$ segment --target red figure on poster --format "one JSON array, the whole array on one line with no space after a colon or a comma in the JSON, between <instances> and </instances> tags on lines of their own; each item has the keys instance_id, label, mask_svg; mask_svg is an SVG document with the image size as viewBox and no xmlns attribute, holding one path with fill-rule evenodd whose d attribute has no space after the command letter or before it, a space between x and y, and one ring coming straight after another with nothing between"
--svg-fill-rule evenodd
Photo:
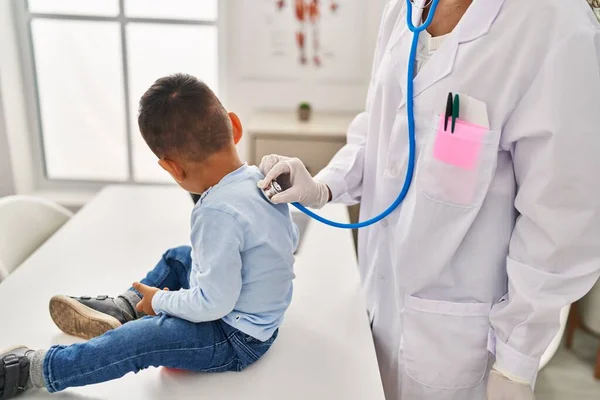
<instances>
[{"instance_id":1,"label":"red figure on poster","mask_svg":"<svg viewBox=\"0 0 600 400\"><path fill-rule=\"evenodd\" d=\"M305 66L308 62L306 47L307 41L307 22L310 26L312 36L313 62L315 66L320 67L322 62L320 54L320 36L319 25L321 13L319 0L294 0L294 10L295 16L300 25L299 29L296 33L296 41L300 54L299 62ZM338 10L339 4L334 0L330 0L330 11L334 13ZM277 7L280 11L286 7L286 0L277 0Z\"/></svg>"}]
</instances>

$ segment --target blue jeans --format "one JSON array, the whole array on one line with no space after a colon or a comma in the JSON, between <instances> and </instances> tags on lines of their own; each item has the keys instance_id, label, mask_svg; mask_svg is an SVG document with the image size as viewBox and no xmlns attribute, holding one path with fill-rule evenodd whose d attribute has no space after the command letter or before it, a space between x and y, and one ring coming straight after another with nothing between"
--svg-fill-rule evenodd
<instances>
[{"instance_id":1,"label":"blue jeans","mask_svg":"<svg viewBox=\"0 0 600 400\"><path fill-rule=\"evenodd\" d=\"M145 368L162 366L193 371L210 372L239 371L256 361L268 351L277 336L277 331L267 342L262 342L232 327L221 320L199 323L194 323L177 318L166 316L152 317L148 316L128 323L88 342L66 346L54 346L49 349L44 360L43 370L46 387L50 392L56 392L71 387L89 385L119 378L130 372L137 372ZM175 290L189 288L189 275L191 268L190 247L180 247L166 252L159 263L141 282L150 286Z\"/></svg>"}]
</instances>

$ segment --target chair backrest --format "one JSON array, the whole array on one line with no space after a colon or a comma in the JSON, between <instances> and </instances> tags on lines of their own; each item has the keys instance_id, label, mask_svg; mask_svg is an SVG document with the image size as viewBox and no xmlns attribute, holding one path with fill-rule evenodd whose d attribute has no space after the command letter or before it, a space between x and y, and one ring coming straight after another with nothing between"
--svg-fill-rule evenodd
<instances>
[{"instance_id":1,"label":"chair backrest","mask_svg":"<svg viewBox=\"0 0 600 400\"><path fill-rule=\"evenodd\" d=\"M600 281L599 279L592 288L578 303L578 311L584 326L595 334L600 335Z\"/></svg>"},{"instance_id":2,"label":"chair backrest","mask_svg":"<svg viewBox=\"0 0 600 400\"><path fill-rule=\"evenodd\" d=\"M4 279L13 271L68 220L74 214L68 210L56 204L44 199L26 196L8 196L0 199L0 282Z\"/></svg>"},{"instance_id":3,"label":"chair backrest","mask_svg":"<svg viewBox=\"0 0 600 400\"><path fill-rule=\"evenodd\" d=\"M539 366L539 370L545 367L558 350L562 341L563 336L566 329L570 308L572 306L568 305L561 310L560 319L560 327L558 332L542 356L540 362Z\"/></svg>"}]
</instances>

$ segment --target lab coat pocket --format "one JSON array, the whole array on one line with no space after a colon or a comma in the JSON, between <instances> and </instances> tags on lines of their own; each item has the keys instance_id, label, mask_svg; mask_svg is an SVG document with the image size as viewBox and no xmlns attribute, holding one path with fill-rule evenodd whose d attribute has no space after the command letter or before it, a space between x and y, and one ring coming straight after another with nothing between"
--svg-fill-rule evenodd
<instances>
[{"instance_id":1,"label":"lab coat pocket","mask_svg":"<svg viewBox=\"0 0 600 400\"><path fill-rule=\"evenodd\" d=\"M460 120L457 121L454 133L450 132L450 125L445 131L443 117L435 117L439 120L434 134L425 146L417 175L417 183L422 194L430 199L450 205L464 207L472 207L480 205L484 199L494 174L497 161L500 132Z\"/></svg>"},{"instance_id":2,"label":"lab coat pocket","mask_svg":"<svg viewBox=\"0 0 600 400\"><path fill-rule=\"evenodd\" d=\"M419 383L433 388L453 390L474 387L482 381L485 375L488 363L488 354L487 346L488 342L490 303L459 303L421 299L410 296L405 300L405 308L403 330L405 370L408 376Z\"/></svg>"}]
</instances>

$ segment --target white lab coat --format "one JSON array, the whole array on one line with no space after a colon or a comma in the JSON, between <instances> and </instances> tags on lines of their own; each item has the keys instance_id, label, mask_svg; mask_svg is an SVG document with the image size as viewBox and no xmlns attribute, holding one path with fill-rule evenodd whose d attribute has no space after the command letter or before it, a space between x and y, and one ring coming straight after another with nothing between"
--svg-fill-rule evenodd
<instances>
[{"instance_id":1,"label":"white lab coat","mask_svg":"<svg viewBox=\"0 0 600 400\"><path fill-rule=\"evenodd\" d=\"M585 0L475 0L460 22L415 78L415 100L417 155L415 177L403 205L382 222L359 232L360 271L387 399L484 400L487 374L495 356L498 367L534 382L541 355L558 331L560 308L582 297L600 276L600 37L598 24ZM316 178L330 186L335 202L361 203L361 221L374 216L392 204L404 182L408 155L406 103L406 72L411 36L405 24L405 0L393 0L387 5L381 25L366 108L349 127L348 143ZM474 171L449 167L432 155L438 117L444 111L449 91L486 103L490 130L485 134Z\"/></svg>"}]
</instances>

